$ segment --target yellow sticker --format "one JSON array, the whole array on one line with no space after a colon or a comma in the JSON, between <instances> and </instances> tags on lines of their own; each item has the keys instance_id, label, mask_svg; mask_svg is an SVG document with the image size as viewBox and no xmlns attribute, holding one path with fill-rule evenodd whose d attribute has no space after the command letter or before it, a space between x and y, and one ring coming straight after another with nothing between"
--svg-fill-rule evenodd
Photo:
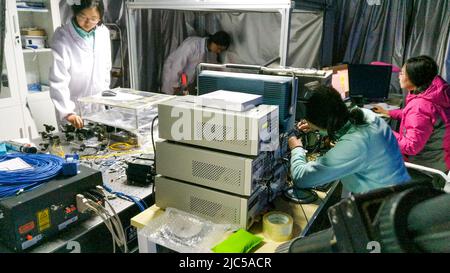
<instances>
[{"instance_id":1,"label":"yellow sticker","mask_svg":"<svg viewBox=\"0 0 450 273\"><path fill-rule=\"evenodd\" d=\"M51 227L49 211L48 207L47 209L40 211L37 214L37 216L39 232L41 232Z\"/></svg>"},{"instance_id":2,"label":"yellow sticker","mask_svg":"<svg viewBox=\"0 0 450 273\"><path fill-rule=\"evenodd\" d=\"M262 124L262 129L267 129L269 124L268 122L264 122L266 123Z\"/></svg>"}]
</instances>

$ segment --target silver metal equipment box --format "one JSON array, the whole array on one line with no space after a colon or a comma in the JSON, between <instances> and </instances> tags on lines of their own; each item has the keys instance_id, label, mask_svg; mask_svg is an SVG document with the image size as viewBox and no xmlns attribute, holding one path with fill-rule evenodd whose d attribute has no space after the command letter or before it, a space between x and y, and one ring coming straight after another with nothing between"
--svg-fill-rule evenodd
<instances>
[{"instance_id":1,"label":"silver metal equipment box","mask_svg":"<svg viewBox=\"0 0 450 273\"><path fill-rule=\"evenodd\" d=\"M249 196L253 193L262 182L264 178L270 175L272 161L268 153L263 152L257 157L250 157L222 152L166 141L156 142L156 150L157 157L156 172L161 175L172 178L240 195Z\"/></svg>"},{"instance_id":2,"label":"silver metal equipment box","mask_svg":"<svg viewBox=\"0 0 450 273\"><path fill-rule=\"evenodd\" d=\"M198 97L192 96L182 96L158 104L159 126L159 138L215 149L246 155L251 155L255 156L264 151L273 151L277 149L279 145L279 129L278 106L265 105L261 105L244 112L229 111L205 107L198 104Z\"/></svg>"},{"instance_id":3,"label":"silver metal equipment box","mask_svg":"<svg viewBox=\"0 0 450 273\"><path fill-rule=\"evenodd\" d=\"M165 177L157 176L155 180L155 205L163 209L170 207L185 211L199 216L216 223L236 224L245 229L249 229L258 214L263 209L265 200L263 193L264 191L261 186L251 197L242 197L210 189L180 181L175 180Z\"/></svg>"}]
</instances>

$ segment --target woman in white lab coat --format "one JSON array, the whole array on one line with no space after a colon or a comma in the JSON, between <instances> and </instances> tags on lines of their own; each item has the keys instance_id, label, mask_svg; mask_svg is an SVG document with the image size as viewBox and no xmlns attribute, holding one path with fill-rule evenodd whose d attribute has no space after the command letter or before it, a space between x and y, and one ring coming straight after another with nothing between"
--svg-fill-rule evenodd
<instances>
[{"instance_id":1,"label":"woman in white lab coat","mask_svg":"<svg viewBox=\"0 0 450 273\"><path fill-rule=\"evenodd\" d=\"M111 51L109 31L102 23L102 19L104 14L104 8L102 0L82 0L77 4L73 4L72 8L74 16L70 22L60 27L56 30L51 44L53 55L53 62L51 68L49 77L50 87L50 95L56 109L59 124L69 122L77 128L82 128L83 124L77 104L77 99L83 97L95 95L104 90L109 89L110 81L111 59Z\"/></svg>"},{"instance_id":2,"label":"woman in white lab coat","mask_svg":"<svg viewBox=\"0 0 450 273\"><path fill-rule=\"evenodd\" d=\"M192 85L195 81L195 75L197 64L207 61L207 54L211 53L215 55L215 57L223 51L227 50L231 42L230 36L225 31L218 31L213 35L206 37L190 37L183 41L179 47L169 55L164 64L162 79L162 84L161 91L167 94L180 94L181 89L180 80L184 73L187 77L187 85Z\"/></svg>"}]
</instances>

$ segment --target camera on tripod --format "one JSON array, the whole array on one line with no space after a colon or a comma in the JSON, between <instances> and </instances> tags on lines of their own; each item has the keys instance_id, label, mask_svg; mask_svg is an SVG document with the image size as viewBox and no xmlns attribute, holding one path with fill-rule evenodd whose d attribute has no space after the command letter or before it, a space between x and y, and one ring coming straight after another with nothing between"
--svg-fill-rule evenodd
<instances>
[{"instance_id":1,"label":"camera on tripod","mask_svg":"<svg viewBox=\"0 0 450 273\"><path fill-rule=\"evenodd\" d=\"M332 252L347 253L366 253L370 252L393 253L444 253L450 251L450 235L448 231L450 227L450 194L432 187L431 183L411 183L377 190L364 194L355 195L341 201L328 209L328 216L331 228L320 231L304 237L299 237L291 241L288 252L303 253L328 253Z\"/></svg>"}]
</instances>

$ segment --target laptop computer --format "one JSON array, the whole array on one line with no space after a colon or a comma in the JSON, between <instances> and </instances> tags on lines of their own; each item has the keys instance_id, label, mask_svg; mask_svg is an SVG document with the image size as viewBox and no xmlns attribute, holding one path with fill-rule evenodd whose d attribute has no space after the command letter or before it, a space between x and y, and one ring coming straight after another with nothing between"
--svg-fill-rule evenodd
<instances>
[{"instance_id":1,"label":"laptop computer","mask_svg":"<svg viewBox=\"0 0 450 273\"><path fill-rule=\"evenodd\" d=\"M363 64L348 64L349 80L349 92L350 98L355 97L360 97L362 96L365 102L380 102L384 101L388 98L392 71L392 66L386 66Z\"/></svg>"}]
</instances>

